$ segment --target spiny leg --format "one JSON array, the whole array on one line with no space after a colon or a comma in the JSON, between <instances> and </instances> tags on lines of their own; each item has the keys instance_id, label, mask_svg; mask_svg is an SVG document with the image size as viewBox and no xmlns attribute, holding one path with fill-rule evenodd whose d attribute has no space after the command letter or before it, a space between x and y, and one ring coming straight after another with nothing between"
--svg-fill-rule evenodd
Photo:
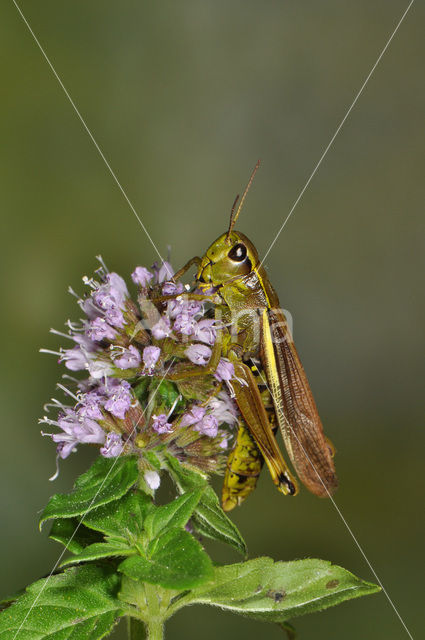
<instances>
[{"instance_id":1,"label":"spiny leg","mask_svg":"<svg viewBox=\"0 0 425 640\"><path fill-rule=\"evenodd\" d=\"M195 264L198 266L200 265L202 261L200 257L196 256L192 258L184 265L184 266L175 273L172 279L175 282L181 278L190 268L192 266Z\"/></svg>"},{"instance_id":2,"label":"spiny leg","mask_svg":"<svg viewBox=\"0 0 425 640\"><path fill-rule=\"evenodd\" d=\"M277 444L258 386L250 369L247 365L233 357L232 361L235 369L235 378L230 381L235 391L235 398L242 415L266 462L273 480L280 491L285 494L295 495L298 490L296 481L288 467Z\"/></svg>"}]
</instances>

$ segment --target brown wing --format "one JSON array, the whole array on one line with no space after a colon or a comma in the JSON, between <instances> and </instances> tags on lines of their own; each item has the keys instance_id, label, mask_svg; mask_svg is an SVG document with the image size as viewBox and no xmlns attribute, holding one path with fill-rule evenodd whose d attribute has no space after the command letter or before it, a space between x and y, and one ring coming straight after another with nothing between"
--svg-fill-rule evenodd
<instances>
[{"instance_id":1,"label":"brown wing","mask_svg":"<svg viewBox=\"0 0 425 640\"><path fill-rule=\"evenodd\" d=\"M293 342L285 316L280 309L268 309L263 312L261 359L267 376L283 438L290 457L300 479L311 492L319 496L324 497L334 493L338 485L331 450L324 435L322 425L308 381Z\"/></svg>"}]
</instances>

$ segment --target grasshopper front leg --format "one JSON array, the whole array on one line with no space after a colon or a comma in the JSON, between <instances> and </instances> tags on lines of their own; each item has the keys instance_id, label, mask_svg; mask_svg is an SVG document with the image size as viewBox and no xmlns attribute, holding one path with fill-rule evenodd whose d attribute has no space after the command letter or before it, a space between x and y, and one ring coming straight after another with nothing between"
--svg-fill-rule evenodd
<instances>
[{"instance_id":1,"label":"grasshopper front leg","mask_svg":"<svg viewBox=\"0 0 425 640\"><path fill-rule=\"evenodd\" d=\"M210 302L216 304L222 301L218 295L203 294L199 294L190 292L184 292L179 294L162 295L153 297L152 296L150 300L154 303L159 303L182 299L187 300L194 300L202 302Z\"/></svg>"},{"instance_id":2,"label":"grasshopper front leg","mask_svg":"<svg viewBox=\"0 0 425 640\"><path fill-rule=\"evenodd\" d=\"M192 258L183 266L183 267L176 272L172 278L172 281L175 282L179 280L190 268L192 266L195 264L199 267L202 261L200 257L196 256Z\"/></svg>"}]
</instances>

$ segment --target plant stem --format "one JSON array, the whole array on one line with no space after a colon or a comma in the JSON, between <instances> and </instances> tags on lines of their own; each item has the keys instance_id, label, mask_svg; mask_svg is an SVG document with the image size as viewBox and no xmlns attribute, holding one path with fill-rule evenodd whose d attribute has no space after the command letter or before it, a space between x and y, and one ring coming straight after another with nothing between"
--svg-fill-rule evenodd
<instances>
[{"instance_id":1,"label":"plant stem","mask_svg":"<svg viewBox=\"0 0 425 640\"><path fill-rule=\"evenodd\" d=\"M147 624L148 636L148 640L163 640L164 634L163 636L164 626L163 621L158 619L148 620Z\"/></svg>"},{"instance_id":2,"label":"plant stem","mask_svg":"<svg viewBox=\"0 0 425 640\"><path fill-rule=\"evenodd\" d=\"M146 623L146 627L148 636L148 640L163 640L164 622L162 603L162 589L155 585L144 583L145 596L146 602L146 608L143 617Z\"/></svg>"}]
</instances>

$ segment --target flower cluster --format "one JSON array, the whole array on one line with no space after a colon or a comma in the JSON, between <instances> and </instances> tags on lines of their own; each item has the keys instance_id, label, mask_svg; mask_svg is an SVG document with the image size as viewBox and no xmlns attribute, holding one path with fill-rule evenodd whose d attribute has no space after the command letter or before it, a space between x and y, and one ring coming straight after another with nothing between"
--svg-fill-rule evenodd
<instances>
[{"instance_id":1,"label":"flower cluster","mask_svg":"<svg viewBox=\"0 0 425 640\"><path fill-rule=\"evenodd\" d=\"M100 257L100 265L95 278L82 278L88 290L81 298L72 290L84 315L78 323L67 321L67 333L51 331L72 341L74 345L56 352L45 349L41 351L56 354L68 370L80 376L65 374L66 385L57 385L71 402L67 404L54 399L44 407L47 414L53 409L58 412L54 419L47 415L39 422L57 427L58 432L46 433L56 443L58 458L66 458L82 443L98 445L101 456L116 457L122 454L137 454L147 484L153 489L159 486L159 472L163 466L164 451L171 453L183 463L207 472L221 472L225 466L226 452L238 418L237 407L229 392L234 371L231 361L221 358L214 372L206 370L218 333L210 304L190 298L191 286L172 281L173 271L169 263L156 264L149 270L141 266L136 267L131 276L138 294L133 300L124 280L117 273L109 272Z\"/></svg>"}]
</instances>

